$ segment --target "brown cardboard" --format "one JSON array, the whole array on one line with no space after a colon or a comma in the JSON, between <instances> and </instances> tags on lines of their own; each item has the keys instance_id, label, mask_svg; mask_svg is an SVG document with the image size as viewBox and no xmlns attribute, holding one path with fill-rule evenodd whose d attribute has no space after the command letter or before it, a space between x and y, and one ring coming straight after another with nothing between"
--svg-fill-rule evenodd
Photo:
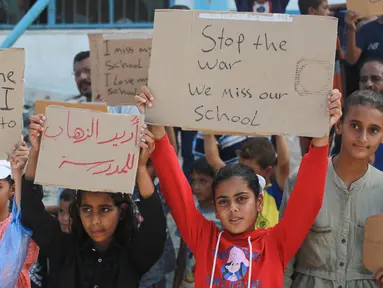
<instances>
[{"instance_id":1,"label":"brown cardboard","mask_svg":"<svg viewBox=\"0 0 383 288\"><path fill-rule=\"evenodd\" d=\"M383 268L383 228L382 230L383 224L383 214L378 215L371 216L366 219L365 226L364 236L363 259L363 263L366 268L367 269L375 274L379 269Z\"/></svg>"},{"instance_id":2,"label":"brown cardboard","mask_svg":"<svg viewBox=\"0 0 383 288\"><path fill-rule=\"evenodd\" d=\"M182 127L189 129L214 131L235 134L284 134L314 137L328 135L327 95L332 91L337 30L337 22L335 18L314 16L221 12L157 10L154 25L151 60L149 72L149 87L155 98L153 108L147 108L146 117L148 123ZM205 67L207 60L211 66L218 65L212 70ZM223 31L222 50L220 40ZM194 93L197 87L200 93ZM218 113L221 121L217 120Z\"/></svg>"},{"instance_id":3,"label":"brown cardboard","mask_svg":"<svg viewBox=\"0 0 383 288\"><path fill-rule=\"evenodd\" d=\"M0 72L0 134L0 159L5 160L13 154L13 146L20 141L23 125L22 116L24 100L24 80L25 58L25 49L15 48L8 49L0 50L0 61L1 65Z\"/></svg>"},{"instance_id":4,"label":"brown cardboard","mask_svg":"<svg viewBox=\"0 0 383 288\"><path fill-rule=\"evenodd\" d=\"M147 85L149 64L151 51L151 33L145 32L134 32L123 34L106 34L101 37L95 37L89 39L92 43L91 49L95 49L93 54L98 56L95 66L92 63L92 69L98 69L94 77L92 72L92 92L97 93L103 96L109 106L119 106L135 104L134 96L138 94L140 87Z\"/></svg>"},{"instance_id":5,"label":"brown cardboard","mask_svg":"<svg viewBox=\"0 0 383 288\"><path fill-rule=\"evenodd\" d=\"M76 108L80 109L96 111L103 112L108 112L108 106L103 103L77 103L67 102L48 100L36 100L35 103L35 114L43 114L45 115L46 108L49 106L56 106L68 108Z\"/></svg>"},{"instance_id":6,"label":"brown cardboard","mask_svg":"<svg viewBox=\"0 0 383 288\"><path fill-rule=\"evenodd\" d=\"M48 185L99 192L122 192L132 194L135 183L136 172L139 158L139 151L140 131L143 124L143 115L124 115L98 112L87 110L49 106L46 110L46 118L39 156L35 182L44 185Z\"/></svg>"},{"instance_id":7,"label":"brown cardboard","mask_svg":"<svg viewBox=\"0 0 383 288\"><path fill-rule=\"evenodd\" d=\"M347 9L350 10L357 12L361 19L362 18L374 16L378 16L383 15L383 1L381 0L347 0Z\"/></svg>"},{"instance_id":8,"label":"brown cardboard","mask_svg":"<svg viewBox=\"0 0 383 288\"><path fill-rule=\"evenodd\" d=\"M89 40L90 54L91 78L92 84L91 89L92 87L92 101L95 101L97 97L100 93L99 89L99 85L92 83L98 83L100 78L99 73L98 56L99 58L99 49L98 49L100 41L102 41L104 35L100 34L89 34L88 37Z\"/></svg>"}]
</instances>

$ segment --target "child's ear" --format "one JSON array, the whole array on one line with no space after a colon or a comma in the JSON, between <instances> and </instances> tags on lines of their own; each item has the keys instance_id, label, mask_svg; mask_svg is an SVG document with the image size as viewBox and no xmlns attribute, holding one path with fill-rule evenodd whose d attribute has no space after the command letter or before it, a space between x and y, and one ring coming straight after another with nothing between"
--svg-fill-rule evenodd
<instances>
[{"instance_id":1,"label":"child's ear","mask_svg":"<svg viewBox=\"0 0 383 288\"><path fill-rule=\"evenodd\" d=\"M308 10L308 15L316 15L316 9L312 7L309 7Z\"/></svg>"},{"instance_id":2,"label":"child's ear","mask_svg":"<svg viewBox=\"0 0 383 288\"><path fill-rule=\"evenodd\" d=\"M335 124L335 128L336 134L341 135L342 133L342 131L343 125L341 121L339 121ZM383 142L383 139L382 140Z\"/></svg>"},{"instance_id":3,"label":"child's ear","mask_svg":"<svg viewBox=\"0 0 383 288\"><path fill-rule=\"evenodd\" d=\"M15 184L12 184L10 187L9 194L8 198L10 198L14 196L15 190Z\"/></svg>"},{"instance_id":4,"label":"child's ear","mask_svg":"<svg viewBox=\"0 0 383 288\"><path fill-rule=\"evenodd\" d=\"M274 168L272 166L268 166L265 170L267 177L270 178L273 174Z\"/></svg>"},{"instance_id":5,"label":"child's ear","mask_svg":"<svg viewBox=\"0 0 383 288\"><path fill-rule=\"evenodd\" d=\"M260 194L258 197L256 207L258 213L261 213L263 209L263 194Z\"/></svg>"}]
</instances>

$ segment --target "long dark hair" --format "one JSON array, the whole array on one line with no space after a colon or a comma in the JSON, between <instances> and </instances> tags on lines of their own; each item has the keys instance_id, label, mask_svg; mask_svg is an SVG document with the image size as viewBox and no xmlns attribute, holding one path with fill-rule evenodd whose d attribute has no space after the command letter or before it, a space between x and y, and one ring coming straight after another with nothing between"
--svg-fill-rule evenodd
<instances>
[{"instance_id":1,"label":"long dark hair","mask_svg":"<svg viewBox=\"0 0 383 288\"><path fill-rule=\"evenodd\" d=\"M119 193L107 193L112 199L114 203L120 211L120 215L119 222L114 233L114 241L119 244L124 245L134 236L138 229L138 220L136 216L135 209L135 205L132 200L130 195ZM88 191L77 190L77 194L75 200L71 203L69 211L72 219L71 232L76 240L78 241L80 246L90 239L89 235L86 232L83 227L80 216L80 210L81 202L83 194Z\"/></svg>"}]
</instances>

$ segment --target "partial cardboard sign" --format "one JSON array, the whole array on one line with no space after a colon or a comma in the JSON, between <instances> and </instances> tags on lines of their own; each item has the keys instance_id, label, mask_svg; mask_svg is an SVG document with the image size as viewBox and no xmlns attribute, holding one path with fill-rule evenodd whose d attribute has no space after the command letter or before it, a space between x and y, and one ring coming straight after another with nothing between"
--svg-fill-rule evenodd
<instances>
[{"instance_id":1,"label":"partial cardboard sign","mask_svg":"<svg viewBox=\"0 0 383 288\"><path fill-rule=\"evenodd\" d=\"M92 93L94 98L96 94L102 95L109 106L118 106L131 105L135 103L134 96L138 94L142 86L147 85L148 79L148 73L151 51L151 31L149 32L131 32L123 34L110 34L89 36L91 52L92 57L91 61L94 62L94 57L97 57L96 64L91 64L92 70L96 69L96 73L92 74Z\"/></svg>"},{"instance_id":2,"label":"partial cardboard sign","mask_svg":"<svg viewBox=\"0 0 383 288\"><path fill-rule=\"evenodd\" d=\"M14 145L18 143L22 134L23 120L22 116L24 100L24 81L25 59L25 49L15 48L9 49L0 49L0 61L1 65L0 72L0 80L1 84L0 89L0 151L0 159L5 160L12 155Z\"/></svg>"},{"instance_id":3,"label":"partial cardboard sign","mask_svg":"<svg viewBox=\"0 0 383 288\"><path fill-rule=\"evenodd\" d=\"M328 125L327 100L333 86L333 81L337 32L337 19L331 17L299 16L283 14L271 14L162 10L156 10L149 74L149 87L155 98L153 107L146 110L146 119L149 123L180 127L196 130L216 131L216 133L273 135L284 134L313 137L328 135ZM318 32L309 34L310 29Z\"/></svg>"},{"instance_id":4,"label":"partial cardboard sign","mask_svg":"<svg viewBox=\"0 0 383 288\"><path fill-rule=\"evenodd\" d=\"M365 225L364 236L363 259L363 263L366 268L367 269L372 272L375 273L383 267L383 214L371 216L366 219Z\"/></svg>"},{"instance_id":5,"label":"partial cardboard sign","mask_svg":"<svg viewBox=\"0 0 383 288\"><path fill-rule=\"evenodd\" d=\"M125 115L106 113L80 109L49 106L46 110L46 118L39 156L35 182L47 186L53 186L99 192L120 192L132 194L134 189L136 173L139 159L139 151L140 131L143 124L143 115Z\"/></svg>"},{"instance_id":6,"label":"partial cardboard sign","mask_svg":"<svg viewBox=\"0 0 383 288\"><path fill-rule=\"evenodd\" d=\"M93 84L92 86L91 84L92 94L92 101L95 101L98 95L100 95L99 86L101 85L97 85L100 79L98 66L99 51L98 47L103 38L103 34L89 34L88 36L90 51L90 56L91 76L91 80Z\"/></svg>"},{"instance_id":7,"label":"partial cardboard sign","mask_svg":"<svg viewBox=\"0 0 383 288\"><path fill-rule=\"evenodd\" d=\"M69 108L76 108L85 110L89 110L103 112L108 112L108 108L106 104L102 103L81 103L65 102L61 101L45 100L36 100L35 103L35 114L41 114L45 115L46 108L49 106L55 106Z\"/></svg>"},{"instance_id":8,"label":"partial cardboard sign","mask_svg":"<svg viewBox=\"0 0 383 288\"><path fill-rule=\"evenodd\" d=\"M374 16L378 16L383 15L383 0L347 0L347 9L350 10L357 12L360 17L360 18L364 18Z\"/></svg>"}]
</instances>

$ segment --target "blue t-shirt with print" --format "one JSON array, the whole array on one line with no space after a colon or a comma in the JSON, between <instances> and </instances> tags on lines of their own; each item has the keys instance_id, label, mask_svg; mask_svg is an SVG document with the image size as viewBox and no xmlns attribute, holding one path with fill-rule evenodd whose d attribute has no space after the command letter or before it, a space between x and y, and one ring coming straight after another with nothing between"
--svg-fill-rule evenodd
<instances>
[{"instance_id":1,"label":"blue t-shirt with print","mask_svg":"<svg viewBox=\"0 0 383 288\"><path fill-rule=\"evenodd\" d=\"M369 58L378 58L383 59L383 23L379 22L379 20L375 20L365 25L357 32L356 37L356 44L362 51L362 56L364 59Z\"/></svg>"}]
</instances>

